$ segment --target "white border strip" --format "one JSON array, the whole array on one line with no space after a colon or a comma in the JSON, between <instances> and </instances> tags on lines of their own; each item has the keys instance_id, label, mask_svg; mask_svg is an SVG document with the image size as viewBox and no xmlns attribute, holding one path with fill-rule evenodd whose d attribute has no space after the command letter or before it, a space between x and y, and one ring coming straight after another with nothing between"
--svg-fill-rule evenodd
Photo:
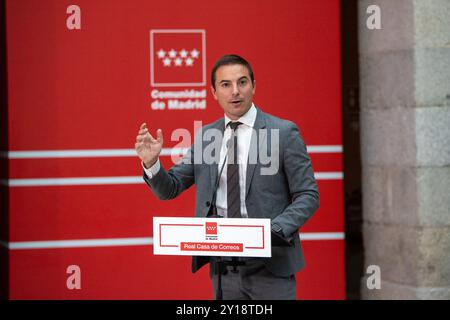
<instances>
[{"instance_id":1,"label":"white border strip","mask_svg":"<svg viewBox=\"0 0 450 320\"><path fill-rule=\"evenodd\" d=\"M314 175L317 181L318 180L342 180L344 176L343 172L316 172Z\"/></svg>"},{"instance_id":2,"label":"white border strip","mask_svg":"<svg viewBox=\"0 0 450 320\"><path fill-rule=\"evenodd\" d=\"M105 239L95 239L73 240L38 241L18 242L11 242L8 246L10 250L31 249L41 249L64 248L93 247L125 246L152 245L153 243L153 238L149 237L145 238L127 238Z\"/></svg>"},{"instance_id":3,"label":"white border strip","mask_svg":"<svg viewBox=\"0 0 450 320\"><path fill-rule=\"evenodd\" d=\"M345 238L345 233L341 232L327 232L317 233L309 232L307 233L300 233L300 238L302 241L327 240L344 240Z\"/></svg>"},{"instance_id":4,"label":"white border strip","mask_svg":"<svg viewBox=\"0 0 450 320\"><path fill-rule=\"evenodd\" d=\"M82 149L78 150L47 150L25 151L11 151L7 152L7 157L10 159L30 159L53 158L84 158L107 157L137 157L136 151L133 149L95 149L85 150ZM342 153L343 149L342 145L312 145L307 147L308 153ZM183 155L187 152L188 148L163 148L160 156ZM2 152L2 156L6 155Z\"/></svg>"},{"instance_id":5,"label":"white border strip","mask_svg":"<svg viewBox=\"0 0 450 320\"><path fill-rule=\"evenodd\" d=\"M143 237L141 238L122 238L100 239L67 240L36 241L14 242L7 243L3 241L0 241L0 245L11 250L43 249L57 249L70 248L93 247L105 247L130 246L153 245L153 237ZM341 232L329 232L317 233L309 232L307 233L301 233L299 238L303 241L337 240L345 240L345 233Z\"/></svg>"},{"instance_id":6,"label":"white border strip","mask_svg":"<svg viewBox=\"0 0 450 320\"><path fill-rule=\"evenodd\" d=\"M307 146L307 152L310 153L342 153L343 151L343 146L341 145L310 145L312 146Z\"/></svg>"},{"instance_id":7,"label":"white border strip","mask_svg":"<svg viewBox=\"0 0 450 320\"><path fill-rule=\"evenodd\" d=\"M75 185L107 185L111 184L115 185L120 184L138 184L145 183L142 176L124 176L120 177L89 177L59 178L53 178L19 179L9 179L9 187L16 187L39 186L52 186Z\"/></svg>"},{"instance_id":8,"label":"white border strip","mask_svg":"<svg viewBox=\"0 0 450 320\"><path fill-rule=\"evenodd\" d=\"M27 151L9 151L7 155L9 159L30 159L53 158L84 158L107 157L137 157L136 151L133 149L100 149L98 150L59 150L61 151L53 150ZM163 148L160 155L163 156L179 155L183 155L187 152L188 148Z\"/></svg>"},{"instance_id":9,"label":"white border strip","mask_svg":"<svg viewBox=\"0 0 450 320\"><path fill-rule=\"evenodd\" d=\"M6 184L11 187L23 187L46 186L59 186L82 185L100 185L141 184L145 183L142 176L115 176L111 177L79 177L57 178L45 178L23 179L10 179L6 182L6 180L1 180L2 184ZM316 180L343 180L343 172L316 172L315 175Z\"/></svg>"}]
</instances>

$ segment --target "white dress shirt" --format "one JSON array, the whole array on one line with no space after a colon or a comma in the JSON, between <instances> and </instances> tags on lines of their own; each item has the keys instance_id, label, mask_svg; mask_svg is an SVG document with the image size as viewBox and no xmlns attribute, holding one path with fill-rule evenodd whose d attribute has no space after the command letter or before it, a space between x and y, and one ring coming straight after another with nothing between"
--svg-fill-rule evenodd
<instances>
[{"instance_id":1,"label":"white dress shirt","mask_svg":"<svg viewBox=\"0 0 450 320\"><path fill-rule=\"evenodd\" d=\"M238 139L238 149L237 162L239 165L239 176L240 196L241 214L244 219L248 217L245 201L246 176L248 157L252 132L256 118L257 112L256 107L252 104L251 109L236 121L243 123L237 127L236 132ZM218 214L227 217L227 166L226 163L219 181L219 186L217 192L216 205ZM218 169L218 175L219 173L227 152L226 143L231 137L232 129L227 124L232 120L225 115L225 128L220 155L220 159ZM147 176L151 179L160 169L159 158L154 165L148 169L142 166Z\"/></svg>"},{"instance_id":2,"label":"white dress shirt","mask_svg":"<svg viewBox=\"0 0 450 320\"><path fill-rule=\"evenodd\" d=\"M247 165L252 131L256 118L257 111L253 103L248 112L238 119L242 124L237 127L236 132L238 140L238 147L237 162L239 166L239 175L240 197L241 214L243 218L248 218L245 202L246 178ZM219 187L217 193L216 205L218 214L227 217L227 166L226 163L219 181ZM227 149L226 146L226 142L231 138L232 128L226 125L232 120L225 115L225 129L220 156L220 164L218 168L219 172L225 157Z\"/></svg>"}]
</instances>

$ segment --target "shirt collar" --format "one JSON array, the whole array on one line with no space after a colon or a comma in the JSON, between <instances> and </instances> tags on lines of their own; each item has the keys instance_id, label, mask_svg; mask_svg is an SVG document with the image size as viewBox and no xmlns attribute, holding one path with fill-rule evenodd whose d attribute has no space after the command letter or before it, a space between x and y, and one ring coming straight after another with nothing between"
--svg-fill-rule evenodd
<instances>
[{"instance_id":1,"label":"shirt collar","mask_svg":"<svg viewBox=\"0 0 450 320\"><path fill-rule=\"evenodd\" d=\"M250 109L241 117L237 120L235 121L238 121L250 127L253 127L256 119L257 111L255 106L252 102L252 105ZM233 121L226 115L224 116L225 120L225 128L227 128L228 123L231 121Z\"/></svg>"}]
</instances>

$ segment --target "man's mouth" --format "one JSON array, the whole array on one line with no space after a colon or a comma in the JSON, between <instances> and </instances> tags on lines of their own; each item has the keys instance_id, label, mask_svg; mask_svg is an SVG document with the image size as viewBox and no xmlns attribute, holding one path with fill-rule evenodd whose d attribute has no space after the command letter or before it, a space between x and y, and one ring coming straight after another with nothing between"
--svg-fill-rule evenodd
<instances>
[{"instance_id":1,"label":"man's mouth","mask_svg":"<svg viewBox=\"0 0 450 320\"><path fill-rule=\"evenodd\" d=\"M240 105L242 101L242 100L235 99L237 100L232 100L231 103L232 104L236 106Z\"/></svg>"}]
</instances>

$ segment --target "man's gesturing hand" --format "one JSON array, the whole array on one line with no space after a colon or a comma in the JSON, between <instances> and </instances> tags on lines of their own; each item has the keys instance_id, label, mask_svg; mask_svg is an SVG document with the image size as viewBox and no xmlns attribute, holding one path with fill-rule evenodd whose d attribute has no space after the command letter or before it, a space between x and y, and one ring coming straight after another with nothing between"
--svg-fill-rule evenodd
<instances>
[{"instance_id":1,"label":"man's gesturing hand","mask_svg":"<svg viewBox=\"0 0 450 320\"><path fill-rule=\"evenodd\" d=\"M139 132L136 138L135 149L139 157L142 161L145 167L149 168L155 164L161 151L163 142L162 130L160 129L157 130L157 137L155 140L149 132L146 123L143 123L140 127Z\"/></svg>"}]
</instances>

